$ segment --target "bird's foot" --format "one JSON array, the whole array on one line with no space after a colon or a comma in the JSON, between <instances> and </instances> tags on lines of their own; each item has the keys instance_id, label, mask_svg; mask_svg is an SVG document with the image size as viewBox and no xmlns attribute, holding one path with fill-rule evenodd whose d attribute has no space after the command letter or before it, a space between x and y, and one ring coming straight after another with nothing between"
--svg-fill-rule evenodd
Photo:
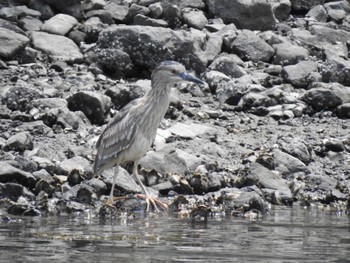
<instances>
[{"instance_id":1,"label":"bird's foot","mask_svg":"<svg viewBox=\"0 0 350 263\"><path fill-rule=\"evenodd\" d=\"M146 211L149 212L149 207L152 206L156 212L160 212L162 209L162 211L166 211L168 210L168 206L166 203L162 202L156 198L148 195L138 194L137 193L136 197L142 199L143 199L146 201L147 205ZM159 205L160 209L158 207Z\"/></svg>"}]
</instances>

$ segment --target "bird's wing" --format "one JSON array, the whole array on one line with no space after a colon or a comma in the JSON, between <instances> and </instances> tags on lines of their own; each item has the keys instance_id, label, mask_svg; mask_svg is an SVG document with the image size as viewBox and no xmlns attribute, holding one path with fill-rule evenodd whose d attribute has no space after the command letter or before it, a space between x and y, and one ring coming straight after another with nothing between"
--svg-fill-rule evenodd
<instances>
[{"instance_id":1,"label":"bird's wing","mask_svg":"<svg viewBox=\"0 0 350 263\"><path fill-rule=\"evenodd\" d=\"M134 101L122 109L109 123L101 134L96 144L97 152L95 159L94 166L94 170L95 174L106 164L117 157L119 153L129 147L134 140L137 129L137 115L129 114L131 107L137 103Z\"/></svg>"}]
</instances>

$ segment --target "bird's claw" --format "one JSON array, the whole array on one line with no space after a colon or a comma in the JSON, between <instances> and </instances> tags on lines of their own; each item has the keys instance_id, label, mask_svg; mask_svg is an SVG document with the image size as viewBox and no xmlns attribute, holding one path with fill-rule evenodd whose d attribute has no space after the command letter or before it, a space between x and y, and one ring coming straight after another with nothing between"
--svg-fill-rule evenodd
<instances>
[{"instance_id":1,"label":"bird's claw","mask_svg":"<svg viewBox=\"0 0 350 263\"><path fill-rule=\"evenodd\" d=\"M168 210L168 205L166 203L162 202L156 198L151 196L141 194L137 194L136 197L139 198L144 199L146 201L147 205L146 211L149 212L150 205L151 206L153 206L156 212L166 211ZM158 204L161 209L161 211L158 207Z\"/></svg>"}]
</instances>

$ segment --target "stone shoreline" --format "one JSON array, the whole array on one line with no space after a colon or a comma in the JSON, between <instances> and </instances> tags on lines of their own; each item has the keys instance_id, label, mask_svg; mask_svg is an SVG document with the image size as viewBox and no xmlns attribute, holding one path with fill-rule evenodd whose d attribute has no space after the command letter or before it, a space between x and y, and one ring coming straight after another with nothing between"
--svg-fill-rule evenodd
<instances>
[{"instance_id":1,"label":"stone shoreline","mask_svg":"<svg viewBox=\"0 0 350 263\"><path fill-rule=\"evenodd\" d=\"M221 0L171 1L146 0L130 1L13 0L11 6L0 0L0 99L0 215L34 215L92 211L97 214L142 210L145 206L144 202L131 197L117 201L115 212L102 206L111 186L113 170L107 171L99 178L95 178L92 169L95 143L103 127L114 114L130 101L143 95L150 89L150 75L156 64L164 60L175 60L184 64L186 68L207 83L202 87L192 84L185 84L173 90L170 106L158 132L153 147L141 161L140 173L151 192L170 204L169 211L182 214L223 213L237 216L258 217L269 211L271 205L313 205L334 211L348 212L350 205L350 122L350 63L348 59L350 32L350 5L348 1L303 1L293 0L225 1ZM125 196L140 192L139 186L131 179L130 168L127 164L119 173L115 196Z\"/></svg>"}]
</instances>

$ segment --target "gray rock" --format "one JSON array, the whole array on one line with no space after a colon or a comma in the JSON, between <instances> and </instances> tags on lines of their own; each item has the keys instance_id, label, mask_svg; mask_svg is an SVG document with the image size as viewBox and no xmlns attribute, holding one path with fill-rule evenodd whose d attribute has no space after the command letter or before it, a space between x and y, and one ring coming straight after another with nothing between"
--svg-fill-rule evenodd
<instances>
[{"instance_id":1,"label":"gray rock","mask_svg":"<svg viewBox=\"0 0 350 263\"><path fill-rule=\"evenodd\" d=\"M19 6L3 7L0 10L0 18L5 18L3 19L15 21L25 16L40 17L41 15L41 13L35 10L27 8L29 7L23 5Z\"/></svg>"},{"instance_id":2,"label":"gray rock","mask_svg":"<svg viewBox=\"0 0 350 263\"><path fill-rule=\"evenodd\" d=\"M100 10L93 10L86 13L85 14L86 17L88 18L96 16L97 17L101 20L101 22L109 25L112 24L114 24L114 19L112 17L111 13L106 10L102 9L98 9Z\"/></svg>"},{"instance_id":3,"label":"gray rock","mask_svg":"<svg viewBox=\"0 0 350 263\"><path fill-rule=\"evenodd\" d=\"M141 159L140 163L143 168L148 169L154 169L159 173L164 175L168 173L174 173L178 174L183 175L188 172L193 171L201 164L202 158L196 156L188 153L180 149L175 149L172 147L163 147L160 151L150 152L145 156Z\"/></svg>"},{"instance_id":4,"label":"gray rock","mask_svg":"<svg viewBox=\"0 0 350 263\"><path fill-rule=\"evenodd\" d=\"M332 109L340 105L342 102L341 98L336 95L333 91L323 88L312 88L304 93L304 94L301 98L302 100L311 106L316 111L320 111Z\"/></svg>"},{"instance_id":5,"label":"gray rock","mask_svg":"<svg viewBox=\"0 0 350 263\"><path fill-rule=\"evenodd\" d=\"M278 144L280 144L280 149L284 152L289 154L297 158L303 162L303 163L308 164L313 160L313 154L311 146L304 141L297 137L287 136L283 136L278 140Z\"/></svg>"},{"instance_id":6,"label":"gray rock","mask_svg":"<svg viewBox=\"0 0 350 263\"><path fill-rule=\"evenodd\" d=\"M205 125L197 124L192 123L192 124L177 123L171 127L167 130L174 135L184 139L193 139L197 137L199 137L203 135L213 135L217 133L216 129L213 128Z\"/></svg>"},{"instance_id":7,"label":"gray rock","mask_svg":"<svg viewBox=\"0 0 350 263\"><path fill-rule=\"evenodd\" d=\"M318 66L316 62L308 61L302 61L294 65L292 65L284 66L281 74L284 80L289 83L293 85L296 88L306 88L310 83L314 79L310 78L312 75L312 73L317 72L318 68Z\"/></svg>"},{"instance_id":8,"label":"gray rock","mask_svg":"<svg viewBox=\"0 0 350 263\"><path fill-rule=\"evenodd\" d=\"M83 17L82 12L82 10L81 1L77 0L69 1L71 0L43 0L51 6L57 11L55 12L59 11L59 13L62 13L74 16L75 18L80 19Z\"/></svg>"},{"instance_id":9,"label":"gray rock","mask_svg":"<svg viewBox=\"0 0 350 263\"><path fill-rule=\"evenodd\" d=\"M271 59L275 52L275 50L263 40L252 31L248 30L241 30L243 31L238 31L238 35L231 44L230 47L231 51L238 55L244 60L250 60L256 62L262 61L267 62Z\"/></svg>"},{"instance_id":10,"label":"gray rock","mask_svg":"<svg viewBox=\"0 0 350 263\"><path fill-rule=\"evenodd\" d=\"M308 50L302 47L297 46L290 43L283 43L275 46L276 53L273 62L275 64L288 65L295 64L300 61L304 60L308 60L309 54Z\"/></svg>"},{"instance_id":11,"label":"gray rock","mask_svg":"<svg viewBox=\"0 0 350 263\"><path fill-rule=\"evenodd\" d=\"M78 23L77 19L72 16L64 14L58 14L46 21L44 23L41 28L41 30L50 33L60 35L65 35L74 27L78 25Z\"/></svg>"},{"instance_id":12,"label":"gray rock","mask_svg":"<svg viewBox=\"0 0 350 263\"><path fill-rule=\"evenodd\" d=\"M129 11L127 15L127 19L132 21L135 16L139 14L142 15L147 16L150 12L149 8L133 3L132 3L129 9Z\"/></svg>"},{"instance_id":13,"label":"gray rock","mask_svg":"<svg viewBox=\"0 0 350 263\"><path fill-rule=\"evenodd\" d=\"M331 139L326 139L323 143L325 146L327 150L335 152L341 152L345 150L345 148L342 140L334 138L329 138Z\"/></svg>"},{"instance_id":14,"label":"gray rock","mask_svg":"<svg viewBox=\"0 0 350 263\"><path fill-rule=\"evenodd\" d=\"M116 188L121 190L125 192L133 193L138 192L142 192L142 191L141 187L137 184L131 175L124 169L120 167L116 182ZM111 169L104 171L102 175L102 179L107 185L107 186L111 187L112 183L113 183L114 169Z\"/></svg>"},{"instance_id":15,"label":"gray rock","mask_svg":"<svg viewBox=\"0 0 350 263\"><path fill-rule=\"evenodd\" d=\"M214 70L210 70L204 74L203 78L209 86L210 91L214 94L215 94L217 89L221 82L225 82L230 81L230 78L228 76L221 72Z\"/></svg>"},{"instance_id":16,"label":"gray rock","mask_svg":"<svg viewBox=\"0 0 350 263\"><path fill-rule=\"evenodd\" d=\"M30 188L34 187L35 183L35 177L30 173L21 170L11 165L4 161L0 161L1 168L0 171L0 183L9 183L14 182L19 183L24 186L30 187Z\"/></svg>"},{"instance_id":17,"label":"gray rock","mask_svg":"<svg viewBox=\"0 0 350 263\"><path fill-rule=\"evenodd\" d=\"M332 52L325 52L326 56L326 61L322 65L321 69L322 79L323 82L337 82L346 86L350 86L350 62L342 56L338 56L337 54L333 54Z\"/></svg>"},{"instance_id":18,"label":"gray rock","mask_svg":"<svg viewBox=\"0 0 350 263\"><path fill-rule=\"evenodd\" d=\"M285 153L278 149L273 149L273 154L276 166L276 171L278 171L283 175L283 179L293 174L301 172L305 174L309 174L310 172L309 168L300 160L297 158L292 156L292 155Z\"/></svg>"},{"instance_id":19,"label":"gray rock","mask_svg":"<svg viewBox=\"0 0 350 263\"><path fill-rule=\"evenodd\" d=\"M32 150L33 148L33 139L31 135L29 133L25 132L20 132L12 136L7 140L5 145L4 148L7 151L14 150L12 151L22 152L26 150Z\"/></svg>"},{"instance_id":20,"label":"gray rock","mask_svg":"<svg viewBox=\"0 0 350 263\"><path fill-rule=\"evenodd\" d=\"M53 7L46 3L45 0L33 0L28 3L28 5L29 7L40 12L42 15L41 14L41 19L46 20L52 17L56 14L54 10L53 11Z\"/></svg>"},{"instance_id":21,"label":"gray rock","mask_svg":"<svg viewBox=\"0 0 350 263\"><path fill-rule=\"evenodd\" d=\"M202 11L198 11L190 9L184 9L183 12L183 17L184 23L185 23L191 27L201 30L203 29L208 22L207 18L206 17Z\"/></svg>"},{"instance_id":22,"label":"gray rock","mask_svg":"<svg viewBox=\"0 0 350 263\"><path fill-rule=\"evenodd\" d=\"M78 170L82 172L83 173L87 171L87 167L88 167L91 165L89 161L86 159L80 156L77 156L72 158L64 160L65 161L60 162L57 168L58 170L57 172L60 174L66 175L70 174L73 170Z\"/></svg>"},{"instance_id":23,"label":"gray rock","mask_svg":"<svg viewBox=\"0 0 350 263\"><path fill-rule=\"evenodd\" d=\"M83 56L76 44L70 39L66 37L57 35L50 34L43 32L33 32L31 36L31 40L34 47L35 48L49 55L52 59L56 60L60 60L72 62L80 62L83 60Z\"/></svg>"},{"instance_id":24,"label":"gray rock","mask_svg":"<svg viewBox=\"0 0 350 263\"><path fill-rule=\"evenodd\" d=\"M95 92L85 91L80 91L73 94L67 98L68 104L68 108L72 111L82 111L89 119L93 124L102 124L104 121L106 116L109 112L111 105L111 101L110 97Z\"/></svg>"},{"instance_id":25,"label":"gray rock","mask_svg":"<svg viewBox=\"0 0 350 263\"><path fill-rule=\"evenodd\" d=\"M0 27L0 58L10 59L25 48L29 42L30 41L28 37L24 36L23 34L17 33L13 31L3 27Z\"/></svg>"},{"instance_id":26,"label":"gray rock","mask_svg":"<svg viewBox=\"0 0 350 263\"><path fill-rule=\"evenodd\" d=\"M291 4L290 0L268 0L272 7L272 9L276 19L280 20L278 21L283 21L289 18L291 9Z\"/></svg>"},{"instance_id":27,"label":"gray rock","mask_svg":"<svg viewBox=\"0 0 350 263\"><path fill-rule=\"evenodd\" d=\"M120 23L126 21L128 13L129 13L129 7L124 5L119 5L112 2L110 2L103 8L110 13L113 19Z\"/></svg>"},{"instance_id":28,"label":"gray rock","mask_svg":"<svg viewBox=\"0 0 350 263\"><path fill-rule=\"evenodd\" d=\"M309 1L301 0L291 0L292 8L294 10L308 10L314 6L319 5L321 5L325 3L325 0L313 0Z\"/></svg>"},{"instance_id":29,"label":"gray rock","mask_svg":"<svg viewBox=\"0 0 350 263\"><path fill-rule=\"evenodd\" d=\"M139 14L137 14L134 18L133 23L136 25L150 26L157 27L168 27L168 23L164 20L162 19L158 19L152 18Z\"/></svg>"},{"instance_id":30,"label":"gray rock","mask_svg":"<svg viewBox=\"0 0 350 263\"><path fill-rule=\"evenodd\" d=\"M182 30L177 30L175 31L168 28L158 28L147 26L132 26L118 25L102 31L99 37L99 48L104 49L108 48L113 48L121 50L127 53L135 65L145 67L151 69L155 67L157 61L168 60L177 60L184 63L188 69L194 68L197 73L203 72L206 67L207 61L203 61L202 55L203 51L201 48L204 44L205 36L202 32L198 31L189 32ZM133 42L133 46L129 44Z\"/></svg>"},{"instance_id":31,"label":"gray rock","mask_svg":"<svg viewBox=\"0 0 350 263\"><path fill-rule=\"evenodd\" d=\"M349 103L350 101L350 87L342 85L342 84L334 82L328 83L319 82L315 82L309 87L312 88L322 88L327 89L331 91L337 96L340 98L342 103Z\"/></svg>"},{"instance_id":32,"label":"gray rock","mask_svg":"<svg viewBox=\"0 0 350 263\"><path fill-rule=\"evenodd\" d=\"M2 184L4 183L0 183L0 199L4 199L7 198L15 202L18 201L19 198L22 197L28 198L30 200L34 200L35 198L34 194L30 192L27 188L22 185L15 183L13 183L9 182L9 183Z\"/></svg>"},{"instance_id":33,"label":"gray rock","mask_svg":"<svg viewBox=\"0 0 350 263\"><path fill-rule=\"evenodd\" d=\"M261 30L269 30L274 28L276 22L273 13L271 5L265 0L256 0L258 1L248 0L229 1L223 0L208 0L207 3L210 16L221 17L226 24L233 23L240 29Z\"/></svg>"},{"instance_id":34,"label":"gray rock","mask_svg":"<svg viewBox=\"0 0 350 263\"><path fill-rule=\"evenodd\" d=\"M18 24L24 31L30 32L35 31L39 31L43 23L40 19L29 16L24 16L26 17L21 18Z\"/></svg>"},{"instance_id":35,"label":"gray rock","mask_svg":"<svg viewBox=\"0 0 350 263\"><path fill-rule=\"evenodd\" d=\"M148 7L150 10L150 16L154 18L158 18L162 15L163 11L163 8L161 3L157 2L157 3L150 4Z\"/></svg>"},{"instance_id":36,"label":"gray rock","mask_svg":"<svg viewBox=\"0 0 350 263\"><path fill-rule=\"evenodd\" d=\"M324 4L325 10L326 8L328 14L331 18L333 20L339 23L340 22L347 16L350 11L350 5L348 1L342 0L344 1L338 1L327 3Z\"/></svg>"},{"instance_id":37,"label":"gray rock","mask_svg":"<svg viewBox=\"0 0 350 263\"><path fill-rule=\"evenodd\" d=\"M92 179L85 181L84 184L85 184L92 187L96 193L96 194L100 196L101 195L106 194L107 190L107 185L101 180L97 178L92 178Z\"/></svg>"},{"instance_id":38,"label":"gray rock","mask_svg":"<svg viewBox=\"0 0 350 263\"><path fill-rule=\"evenodd\" d=\"M238 78L246 74L247 74L243 67L243 62L237 55L231 54L223 55L218 56L211 64L210 63L209 69L221 72L228 76L232 78Z\"/></svg>"},{"instance_id":39,"label":"gray rock","mask_svg":"<svg viewBox=\"0 0 350 263\"><path fill-rule=\"evenodd\" d=\"M337 107L337 116L341 118L348 119L350 118L350 103L345 103Z\"/></svg>"},{"instance_id":40,"label":"gray rock","mask_svg":"<svg viewBox=\"0 0 350 263\"><path fill-rule=\"evenodd\" d=\"M326 22L328 17L327 11L326 10L323 5L317 5L313 7L312 7L306 15L306 17L319 22Z\"/></svg>"}]
</instances>

